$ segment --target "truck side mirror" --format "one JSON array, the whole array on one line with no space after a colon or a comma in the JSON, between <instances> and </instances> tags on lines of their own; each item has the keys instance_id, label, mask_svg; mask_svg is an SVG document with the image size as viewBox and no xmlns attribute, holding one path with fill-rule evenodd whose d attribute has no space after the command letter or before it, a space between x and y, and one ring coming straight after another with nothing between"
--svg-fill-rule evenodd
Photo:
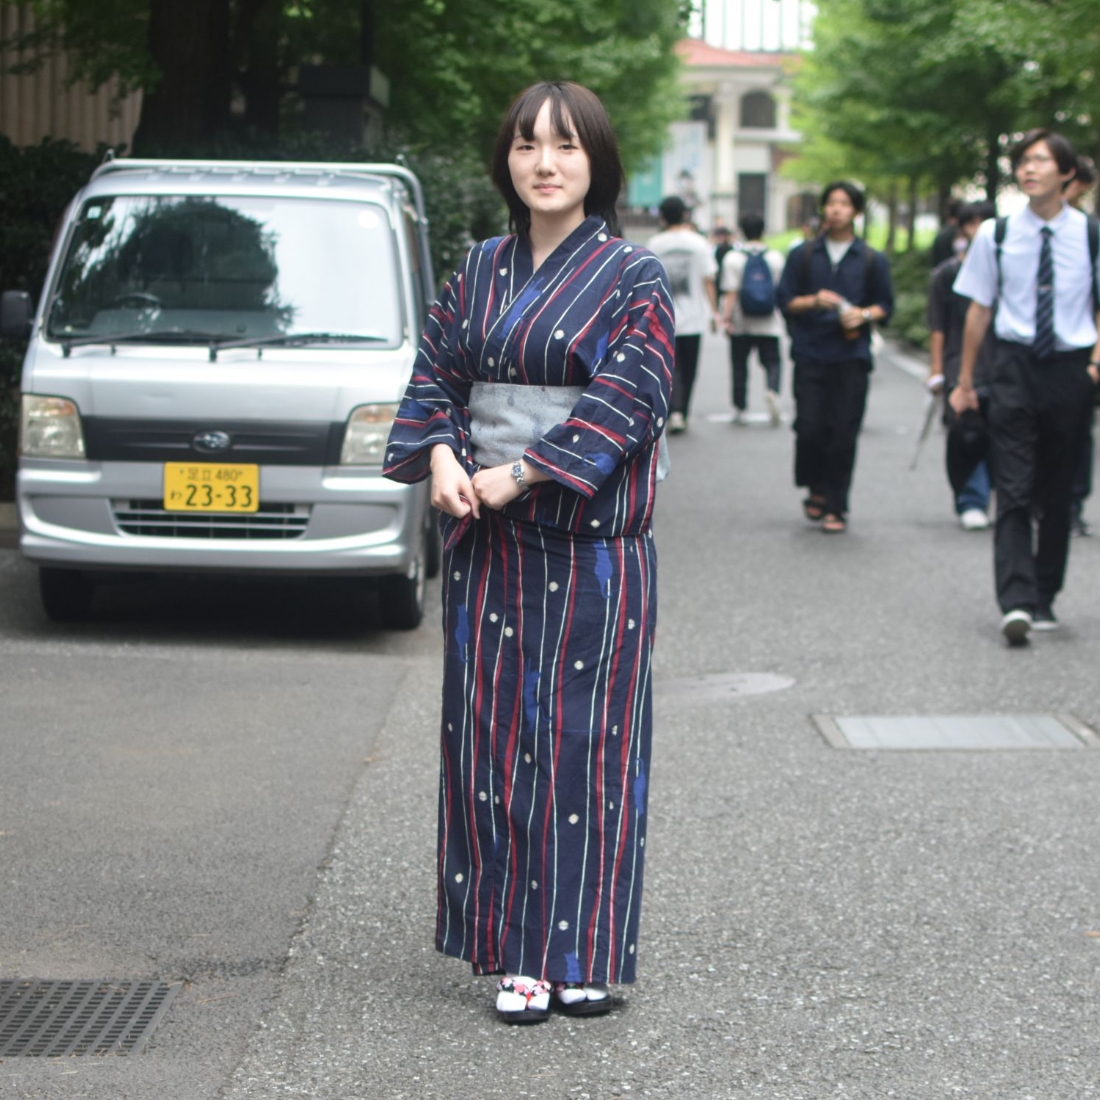
<instances>
[{"instance_id":1,"label":"truck side mirror","mask_svg":"<svg viewBox=\"0 0 1100 1100\"><path fill-rule=\"evenodd\" d=\"M8 338L25 339L31 334L33 311L30 293L23 291L4 291L0 297L0 336Z\"/></svg>"}]
</instances>

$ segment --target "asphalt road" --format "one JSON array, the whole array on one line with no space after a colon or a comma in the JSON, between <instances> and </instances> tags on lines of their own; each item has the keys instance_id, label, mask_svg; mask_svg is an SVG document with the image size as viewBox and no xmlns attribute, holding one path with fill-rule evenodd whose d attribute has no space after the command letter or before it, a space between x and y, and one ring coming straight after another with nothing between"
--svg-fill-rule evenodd
<instances>
[{"instance_id":1,"label":"asphalt road","mask_svg":"<svg viewBox=\"0 0 1100 1100\"><path fill-rule=\"evenodd\" d=\"M314 587L147 584L110 590L93 623L59 629L40 614L31 570L12 549L0 549L0 977L184 979L187 983L145 1055L128 1059L8 1060L0 1064L0 1096L158 1100L420 1100L672 1098L1086 1100L1100 1096L1100 749L1015 752L862 752L829 747L811 715L1068 714L1100 730L1100 538L1074 541L1060 631L1018 651L1002 645L992 593L989 535L963 533L953 519L936 435L910 473L922 398L920 385L885 354L874 377L847 535L830 538L804 522L790 477L790 431L728 423L724 344L708 340L690 431L672 440L673 471L659 501L660 614L649 858L637 983L610 1017L511 1030L494 1021L489 983L432 950L436 732L441 653L436 585L428 624L411 635L379 631L369 605ZM751 377L752 408L762 414L760 371Z\"/></svg>"}]
</instances>

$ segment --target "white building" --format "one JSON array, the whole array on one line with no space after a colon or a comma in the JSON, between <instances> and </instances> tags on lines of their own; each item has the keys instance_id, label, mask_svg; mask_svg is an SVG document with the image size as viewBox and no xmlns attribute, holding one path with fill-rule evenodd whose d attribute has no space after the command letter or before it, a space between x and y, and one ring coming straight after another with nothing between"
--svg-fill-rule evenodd
<instances>
[{"instance_id":1,"label":"white building","mask_svg":"<svg viewBox=\"0 0 1100 1100\"><path fill-rule=\"evenodd\" d=\"M763 214L769 234L798 226L808 214L799 185L780 176L779 167L788 154L783 147L797 144L801 136L789 126L790 91L787 76L795 54L725 49L691 37L680 42L676 48L684 63L682 87L689 104L689 119L672 124L664 154L645 172L631 178L628 199L631 207L653 209L665 195L680 194L692 208L695 223L706 232L718 225L735 227L740 214L751 212Z\"/></svg>"}]
</instances>

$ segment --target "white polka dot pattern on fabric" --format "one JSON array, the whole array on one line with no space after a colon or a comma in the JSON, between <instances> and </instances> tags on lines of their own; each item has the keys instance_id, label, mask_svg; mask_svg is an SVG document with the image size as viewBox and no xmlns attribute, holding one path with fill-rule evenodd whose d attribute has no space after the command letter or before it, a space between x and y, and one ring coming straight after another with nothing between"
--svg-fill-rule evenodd
<instances>
[{"instance_id":1,"label":"white polka dot pattern on fabric","mask_svg":"<svg viewBox=\"0 0 1100 1100\"><path fill-rule=\"evenodd\" d=\"M558 583L555 581L550 582L548 587L550 592L554 592L558 591L559 587Z\"/></svg>"},{"instance_id":2,"label":"white polka dot pattern on fabric","mask_svg":"<svg viewBox=\"0 0 1100 1100\"><path fill-rule=\"evenodd\" d=\"M575 661L574 666L578 671L584 669L584 662L579 659Z\"/></svg>"},{"instance_id":3,"label":"white polka dot pattern on fabric","mask_svg":"<svg viewBox=\"0 0 1100 1100\"><path fill-rule=\"evenodd\" d=\"M568 820L570 824L577 824L579 821L579 814L574 813L569 816Z\"/></svg>"},{"instance_id":4,"label":"white polka dot pattern on fabric","mask_svg":"<svg viewBox=\"0 0 1100 1100\"><path fill-rule=\"evenodd\" d=\"M499 269L501 276L506 276L508 273L508 267L503 267Z\"/></svg>"},{"instance_id":5,"label":"white polka dot pattern on fabric","mask_svg":"<svg viewBox=\"0 0 1100 1100\"><path fill-rule=\"evenodd\" d=\"M481 791L478 795L479 800L484 802L488 800L488 796L485 791Z\"/></svg>"},{"instance_id":6,"label":"white polka dot pattern on fabric","mask_svg":"<svg viewBox=\"0 0 1100 1100\"><path fill-rule=\"evenodd\" d=\"M531 883L531 888L535 890L539 889L538 888L538 883L536 880L532 880Z\"/></svg>"},{"instance_id":7,"label":"white polka dot pattern on fabric","mask_svg":"<svg viewBox=\"0 0 1100 1100\"><path fill-rule=\"evenodd\" d=\"M561 931L567 931L569 927L569 922L566 920L560 920L558 926Z\"/></svg>"},{"instance_id":8,"label":"white polka dot pattern on fabric","mask_svg":"<svg viewBox=\"0 0 1100 1100\"><path fill-rule=\"evenodd\" d=\"M631 630L635 629L636 624L634 619L629 619L627 624L629 629Z\"/></svg>"},{"instance_id":9,"label":"white polka dot pattern on fabric","mask_svg":"<svg viewBox=\"0 0 1100 1100\"><path fill-rule=\"evenodd\" d=\"M529 764L532 763L532 757L530 753L525 753L524 758L525 762Z\"/></svg>"},{"instance_id":10,"label":"white polka dot pattern on fabric","mask_svg":"<svg viewBox=\"0 0 1100 1100\"><path fill-rule=\"evenodd\" d=\"M625 361L626 357L624 353L621 352L617 354L616 359L620 363Z\"/></svg>"},{"instance_id":11,"label":"white polka dot pattern on fabric","mask_svg":"<svg viewBox=\"0 0 1100 1100\"><path fill-rule=\"evenodd\" d=\"M597 235L597 239L601 242L607 241L608 237L606 233L601 232Z\"/></svg>"},{"instance_id":12,"label":"white polka dot pattern on fabric","mask_svg":"<svg viewBox=\"0 0 1100 1100\"><path fill-rule=\"evenodd\" d=\"M506 626L504 630L504 634L508 637L512 637L514 633L514 629L510 626Z\"/></svg>"},{"instance_id":13,"label":"white polka dot pattern on fabric","mask_svg":"<svg viewBox=\"0 0 1100 1100\"><path fill-rule=\"evenodd\" d=\"M560 340L564 338L565 334L564 330L558 329L554 334L555 339Z\"/></svg>"},{"instance_id":14,"label":"white polka dot pattern on fabric","mask_svg":"<svg viewBox=\"0 0 1100 1100\"><path fill-rule=\"evenodd\" d=\"M456 570L453 575L454 580L458 581L461 580L461 572Z\"/></svg>"},{"instance_id":15,"label":"white polka dot pattern on fabric","mask_svg":"<svg viewBox=\"0 0 1100 1100\"><path fill-rule=\"evenodd\" d=\"M634 955L635 953L635 946L636 945L632 944L629 947L629 954Z\"/></svg>"},{"instance_id":16,"label":"white polka dot pattern on fabric","mask_svg":"<svg viewBox=\"0 0 1100 1100\"><path fill-rule=\"evenodd\" d=\"M487 362L489 367L495 367L495 359L491 356L487 358Z\"/></svg>"},{"instance_id":17,"label":"white polka dot pattern on fabric","mask_svg":"<svg viewBox=\"0 0 1100 1100\"><path fill-rule=\"evenodd\" d=\"M623 251L626 253L631 253L634 249L630 246L626 246Z\"/></svg>"},{"instance_id":18,"label":"white polka dot pattern on fabric","mask_svg":"<svg viewBox=\"0 0 1100 1100\"><path fill-rule=\"evenodd\" d=\"M464 881L464 876L461 872L455 874L454 879L456 883L460 883Z\"/></svg>"},{"instance_id":19,"label":"white polka dot pattern on fabric","mask_svg":"<svg viewBox=\"0 0 1100 1100\"><path fill-rule=\"evenodd\" d=\"M594 528L598 528L600 525L600 519L593 518L590 525Z\"/></svg>"},{"instance_id":20,"label":"white polka dot pattern on fabric","mask_svg":"<svg viewBox=\"0 0 1100 1100\"><path fill-rule=\"evenodd\" d=\"M490 621L494 623L498 622L499 618L498 613L492 612L489 616Z\"/></svg>"},{"instance_id":21,"label":"white polka dot pattern on fabric","mask_svg":"<svg viewBox=\"0 0 1100 1100\"><path fill-rule=\"evenodd\" d=\"M580 437L578 434L574 434L572 438L572 442L576 443L580 441Z\"/></svg>"}]
</instances>

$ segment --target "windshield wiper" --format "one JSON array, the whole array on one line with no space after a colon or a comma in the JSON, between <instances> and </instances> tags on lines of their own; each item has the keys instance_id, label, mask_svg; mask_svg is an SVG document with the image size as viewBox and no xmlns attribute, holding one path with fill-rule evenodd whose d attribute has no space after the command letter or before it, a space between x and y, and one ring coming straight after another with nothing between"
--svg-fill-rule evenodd
<instances>
[{"instance_id":1,"label":"windshield wiper","mask_svg":"<svg viewBox=\"0 0 1100 1100\"><path fill-rule=\"evenodd\" d=\"M63 356L68 358L73 347L96 345L110 346L113 354L116 345L128 343L180 343L205 344L218 337L209 333L180 330L164 330L160 331L89 335L83 336L59 336L53 337L61 343Z\"/></svg>"},{"instance_id":2,"label":"windshield wiper","mask_svg":"<svg viewBox=\"0 0 1100 1100\"><path fill-rule=\"evenodd\" d=\"M338 343L390 343L390 337L374 334L352 334L328 332L309 332L273 336L232 339L217 339L211 341L209 352L210 361L216 361L218 351L226 349L253 348L261 349L265 347L285 347L309 344Z\"/></svg>"}]
</instances>

